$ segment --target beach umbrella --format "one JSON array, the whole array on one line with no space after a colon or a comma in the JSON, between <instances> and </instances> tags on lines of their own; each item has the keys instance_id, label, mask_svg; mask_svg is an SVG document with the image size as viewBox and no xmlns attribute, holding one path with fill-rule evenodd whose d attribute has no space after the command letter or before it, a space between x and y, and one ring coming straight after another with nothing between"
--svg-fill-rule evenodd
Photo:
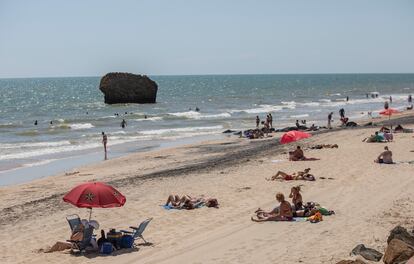
<instances>
[{"instance_id":1,"label":"beach umbrella","mask_svg":"<svg viewBox=\"0 0 414 264\"><path fill-rule=\"evenodd\" d=\"M90 208L90 214L89 219L91 218L92 208L103 208L120 207L124 205L127 199L121 193L111 186L101 182L89 182L78 185L74 188L63 197L63 201L70 203L79 208Z\"/></svg>"},{"instance_id":2,"label":"beach umbrella","mask_svg":"<svg viewBox=\"0 0 414 264\"><path fill-rule=\"evenodd\" d=\"M396 113L400 113L399 112L397 109L391 108L387 108L379 112L380 115L388 115L389 117L389 121L390 119L392 114ZM391 127L392 129L392 124Z\"/></svg>"},{"instance_id":3,"label":"beach umbrella","mask_svg":"<svg viewBox=\"0 0 414 264\"><path fill-rule=\"evenodd\" d=\"M392 108L388 108L386 109L385 109L379 112L380 115L386 115L390 116L395 113L399 113L400 112L396 109Z\"/></svg>"},{"instance_id":4,"label":"beach umbrella","mask_svg":"<svg viewBox=\"0 0 414 264\"><path fill-rule=\"evenodd\" d=\"M285 135L284 133L280 139L280 143L282 144L285 144L300 140L306 138L308 138L312 136L311 134L299 131L294 130L292 131L286 132Z\"/></svg>"}]
</instances>

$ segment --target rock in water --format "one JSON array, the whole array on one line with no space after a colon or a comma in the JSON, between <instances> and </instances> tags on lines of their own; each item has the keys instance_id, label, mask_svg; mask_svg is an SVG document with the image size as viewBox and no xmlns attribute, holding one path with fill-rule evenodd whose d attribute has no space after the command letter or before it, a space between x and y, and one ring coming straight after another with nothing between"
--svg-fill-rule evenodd
<instances>
[{"instance_id":1,"label":"rock in water","mask_svg":"<svg viewBox=\"0 0 414 264\"><path fill-rule=\"evenodd\" d=\"M101 78L99 89L104 93L105 103L109 104L126 103L155 103L158 86L155 82L148 77L144 75L137 75L129 73L109 73Z\"/></svg>"}]
</instances>

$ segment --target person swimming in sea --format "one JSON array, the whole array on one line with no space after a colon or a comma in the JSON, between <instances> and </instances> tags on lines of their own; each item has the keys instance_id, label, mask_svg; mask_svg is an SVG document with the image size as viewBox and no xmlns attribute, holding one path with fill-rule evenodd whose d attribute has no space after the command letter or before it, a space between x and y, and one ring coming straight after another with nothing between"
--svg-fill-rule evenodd
<instances>
[{"instance_id":1,"label":"person swimming in sea","mask_svg":"<svg viewBox=\"0 0 414 264\"><path fill-rule=\"evenodd\" d=\"M196 112L199 112L200 110L197 106L195 109Z\"/></svg>"},{"instance_id":2,"label":"person swimming in sea","mask_svg":"<svg viewBox=\"0 0 414 264\"><path fill-rule=\"evenodd\" d=\"M35 119L34 125L37 126L38 125L38 121L36 120Z\"/></svg>"}]
</instances>

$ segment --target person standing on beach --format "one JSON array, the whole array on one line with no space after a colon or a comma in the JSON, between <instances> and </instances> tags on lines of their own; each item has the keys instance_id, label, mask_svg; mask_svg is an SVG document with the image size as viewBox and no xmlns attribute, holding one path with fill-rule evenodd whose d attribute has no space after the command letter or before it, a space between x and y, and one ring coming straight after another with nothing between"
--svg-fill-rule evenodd
<instances>
[{"instance_id":1,"label":"person standing on beach","mask_svg":"<svg viewBox=\"0 0 414 264\"><path fill-rule=\"evenodd\" d=\"M344 108L341 108L339 111L340 116L341 118L345 118L345 112Z\"/></svg>"},{"instance_id":2,"label":"person standing on beach","mask_svg":"<svg viewBox=\"0 0 414 264\"><path fill-rule=\"evenodd\" d=\"M273 118L270 112L269 115L269 122L270 128L273 128L272 121L273 123Z\"/></svg>"},{"instance_id":3,"label":"person standing on beach","mask_svg":"<svg viewBox=\"0 0 414 264\"><path fill-rule=\"evenodd\" d=\"M392 96L390 96L389 99L390 103L392 103Z\"/></svg>"},{"instance_id":4,"label":"person standing on beach","mask_svg":"<svg viewBox=\"0 0 414 264\"><path fill-rule=\"evenodd\" d=\"M332 121L333 112L331 112L328 116L328 129L332 129L331 123Z\"/></svg>"},{"instance_id":5,"label":"person standing on beach","mask_svg":"<svg viewBox=\"0 0 414 264\"><path fill-rule=\"evenodd\" d=\"M124 118L121 123L121 127L124 128L125 128L127 124Z\"/></svg>"},{"instance_id":6,"label":"person standing on beach","mask_svg":"<svg viewBox=\"0 0 414 264\"><path fill-rule=\"evenodd\" d=\"M103 131L102 134L102 141L104 148L105 160L107 160L107 136Z\"/></svg>"},{"instance_id":7,"label":"person standing on beach","mask_svg":"<svg viewBox=\"0 0 414 264\"><path fill-rule=\"evenodd\" d=\"M408 97L408 103L410 103L411 105L412 101L412 96L411 93Z\"/></svg>"},{"instance_id":8,"label":"person standing on beach","mask_svg":"<svg viewBox=\"0 0 414 264\"><path fill-rule=\"evenodd\" d=\"M349 100L349 96L347 96L346 99L347 103Z\"/></svg>"},{"instance_id":9,"label":"person standing on beach","mask_svg":"<svg viewBox=\"0 0 414 264\"><path fill-rule=\"evenodd\" d=\"M260 120L259 116L256 116L256 128L259 128L260 122Z\"/></svg>"}]
</instances>

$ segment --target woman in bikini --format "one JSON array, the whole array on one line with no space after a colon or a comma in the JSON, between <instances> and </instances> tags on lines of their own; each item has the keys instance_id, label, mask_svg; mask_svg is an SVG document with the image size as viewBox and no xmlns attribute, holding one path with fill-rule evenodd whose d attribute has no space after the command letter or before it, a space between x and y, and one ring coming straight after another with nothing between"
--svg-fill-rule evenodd
<instances>
[{"instance_id":1,"label":"woman in bikini","mask_svg":"<svg viewBox=\"0 0 414 264\"><path fill-rule=\"evenodd\" d=\"M256 222L273 221L291 221L293 218L292 208L289 202L285 200L285 196L281 193L277 193L276 195L276 199L280 204L278 209L276 213L276 208L272 211L267 213L262 210L259 208L256 212L256 218L252 217L251 220Z\"/></svg>"}]
</instances>

